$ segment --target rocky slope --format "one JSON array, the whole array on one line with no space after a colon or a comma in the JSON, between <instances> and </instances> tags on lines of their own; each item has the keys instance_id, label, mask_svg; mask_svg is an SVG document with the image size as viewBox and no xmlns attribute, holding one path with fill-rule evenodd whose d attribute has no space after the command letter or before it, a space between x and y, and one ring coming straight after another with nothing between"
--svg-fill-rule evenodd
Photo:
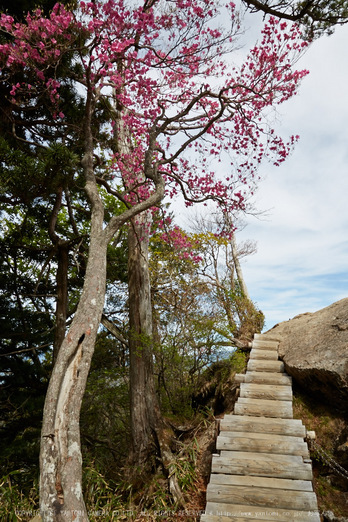
<instances>
[{"instance_id":1,"label":"rocky slope","mask_svg":"<svg viewBox=\"0 0 348 522\"><path fill-rule=\"evenodd\" d=\"M279 355L285 364L286 372L294 378L294 385L298 385L318 399L324 401L334 408L348 414L348 297L314 313L307 313L299 315L288 321L280 323L266 333L280 340Z\"/></svg>"}]
</instances>

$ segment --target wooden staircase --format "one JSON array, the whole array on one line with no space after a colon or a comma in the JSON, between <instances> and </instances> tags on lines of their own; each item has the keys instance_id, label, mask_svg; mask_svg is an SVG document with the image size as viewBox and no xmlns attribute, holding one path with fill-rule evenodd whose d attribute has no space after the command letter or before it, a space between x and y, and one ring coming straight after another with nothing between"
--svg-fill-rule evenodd
<instances>
[{"instance_id":1,"label":"wooden staircase","mask_svg":"<svg viewBox=\"0 0 348 522\"><path fill-rule=\"evenodd\" d=\"M285 373L283 363L278 360L278 341L261 334L256 334L253 342L246 374L236 374L236 379L240 384L240 394L234 409L234 414L225 416L220 423L220 433L217 439L217 449L220 454L213 455L210 481L207 488L207 501L205 513L201 517L201 522L249 521L254 520L285 522L293 522L320 521L316 496L312 486L312 468L306 439L306 430L301 420L293 419L292 400L292 378Z\"/></svg>"}]
</instances>

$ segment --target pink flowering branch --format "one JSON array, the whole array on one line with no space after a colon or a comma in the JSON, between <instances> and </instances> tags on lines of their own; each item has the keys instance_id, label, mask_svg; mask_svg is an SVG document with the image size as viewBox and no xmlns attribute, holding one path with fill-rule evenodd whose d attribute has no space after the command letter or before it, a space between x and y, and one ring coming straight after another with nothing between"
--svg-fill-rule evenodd
<instances>
[{"instance_id":1,"label":"pink flowering branch","mask_svg":"<svg viewBox=\"0 0 348 522\"><path fill-rule=\"evenodd\" d=\"M269 159L278 165L288 156L296 140L293 136L287 143L274 134L265 117L268 109L284 102L294 95L301 80L308 72L294 70L294 65L306 46L297 27L271 18L265 26L260 44L252 48L241 68L231 67L226 59L239 26L234 4L230 3L224 8L232 23L227 28L218 25L219 10L213 0L177 1L175 10L163 9L158 1L147 2L141 7L132 7L120 1L112 0L107 2L80 2L79 9L73 14L57 3L49 17L45 18L39 10L28 16L24 24L15 23L9 15L1 15L0 29L12 36L14 42L0 45L0 57L5 71L17 67L31 68L36 74L35 85L15 82L9 93L14 103L20 103L21 96L37 96L39 89L48 92L53 114L66 125L59 95L60 81L54 74L63 57L69 52L80 65L82 74L72 73L72 79L86 88L94 108L101 98L111 98L114 109L110 109L110 130L117 145L120 139L117 128L127 128L127 139L122 151L112 155L111 175L116 183L121 182L124 187L123 200L132 205L152 195L155 176L165 175L168 195L182 192L189 205L210 199L231 209L243 208L245 196L234 194L237 184L251 188L255 182L258 165L264 159ZM218 162L230 157L230 170L222 177L207 165L213 157ZM223 79L217 87L216 77Z\"/></svg>"}]
</instances>

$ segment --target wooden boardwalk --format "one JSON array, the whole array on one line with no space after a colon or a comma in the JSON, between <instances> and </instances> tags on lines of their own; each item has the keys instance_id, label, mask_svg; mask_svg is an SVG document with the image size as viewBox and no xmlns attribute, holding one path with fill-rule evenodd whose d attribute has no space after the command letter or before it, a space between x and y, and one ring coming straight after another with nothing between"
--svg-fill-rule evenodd
<instances>
[{"instance_id":1,"label":"wooden boardwalk","mask_svg":"<svg viewBox=\"0 0 348 522\"><path fill-rule=\"evenodd\" d=\"M255 335L246 374L236 375L236 379L240 384L240 394L234 409L234 414L225 416L220 423L220 432L216 442L219 454L213 455L210 481L207 488L207 501L205 513L201 517L201 522L249 521L256 520L286 522L315 522L320 521L316 496L312 486L312 468L306 439L306 430L301 420L293 419L292 400L292 378L285 373L283 363L278 360L278 341L262 335Z\"/></svg>"}]
</instances>

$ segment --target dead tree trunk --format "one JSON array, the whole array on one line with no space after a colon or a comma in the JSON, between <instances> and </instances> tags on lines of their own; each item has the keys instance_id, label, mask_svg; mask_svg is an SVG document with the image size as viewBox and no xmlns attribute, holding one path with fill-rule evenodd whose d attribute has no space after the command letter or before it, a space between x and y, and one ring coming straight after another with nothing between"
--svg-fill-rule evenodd
<instances>
[{"instance_id":1,"label":"dead tree trunk","mask_svg":"<svg viewBox=\"0 0 348 522\"><path fill-rule=\"evenodd\" d=\"M235 237L235 235L233 232L231 239L231 248L234 265L240 289L244 297L249 301L250 301L250 297L248 291L244 278L241 266L239 259L237 245Z\"/></svg>"}]
</instances>

